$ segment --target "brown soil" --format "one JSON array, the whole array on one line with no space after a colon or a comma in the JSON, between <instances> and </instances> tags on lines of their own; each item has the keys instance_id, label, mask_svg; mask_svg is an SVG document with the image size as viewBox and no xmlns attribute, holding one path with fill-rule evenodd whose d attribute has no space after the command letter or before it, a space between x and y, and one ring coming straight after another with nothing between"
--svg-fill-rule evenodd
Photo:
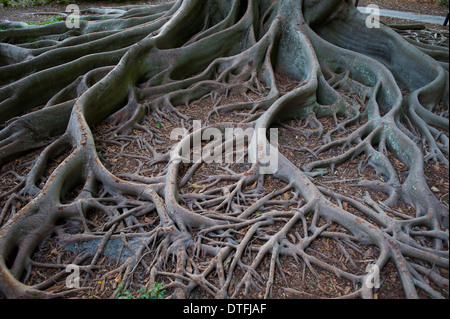
<instances>
[{"instance_id":1,"label":"brown soil","mask_svg":"<svg viewBox=\"0 0 450 319\"><path fill-rule=\"evenodd\" d=\"M399 0L395 1L389 0L359 0L359 6L366 6L370 4L375 4L384 9L421 13L425 14L441 16L446 16L449 10L448 6L440 4L438 0ZM0 20L35 22L43 21L52 17L52 14L42 15L31 15L28 13L45 12L64 12L67 4L53 2L45 5L22 7L15 7L9 6L3 7L0 3ZM104 0L98 1L87 1L73 1L69 2L79 5L80 9L84 9L92 7L99 7L103 6L108 7L137 4L155 4L165 2L164 0L132 1L126 1L119 3ZM388 23L408 24L412 21L387 18L382 19ZM440 29L448 30L448 26L446 29L436 25L425 25L428 27L434 27Z\"/></svg>"}]
</instances>

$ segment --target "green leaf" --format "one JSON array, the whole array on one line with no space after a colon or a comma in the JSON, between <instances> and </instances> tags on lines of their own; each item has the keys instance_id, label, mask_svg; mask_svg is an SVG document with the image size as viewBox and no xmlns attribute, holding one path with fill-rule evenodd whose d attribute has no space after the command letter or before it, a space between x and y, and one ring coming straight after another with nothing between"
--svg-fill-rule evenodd
<instances>
[{"instance_id":1,"label":"green leaf","mask_svg":"<svg viewBox=\"0 0 450 319\"><path fill-rule=\"evenodd\" d=\"M156 126L159 128L161 128L161 122L159 121L157 121Z\"/></svg>"}]
</instances>

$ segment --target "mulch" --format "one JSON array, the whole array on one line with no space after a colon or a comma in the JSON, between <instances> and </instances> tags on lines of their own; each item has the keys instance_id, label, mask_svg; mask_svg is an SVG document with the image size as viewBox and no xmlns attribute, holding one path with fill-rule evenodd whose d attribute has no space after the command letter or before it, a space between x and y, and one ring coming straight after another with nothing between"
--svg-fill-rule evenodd
<instances>
[{"instance_id":1,"label":"mulch","mask_svg":"<svg viewBox=\"0 0 450 319\"><path fill-rule=\"evenodd\" d=\"M359 6L366 6L370 4L376 4L382 9L386 9L418 13L441 16L446 16L449 10L448 6L440 4L438 0L359 0ZM10 6L4 7L0 4L0 20L6 19L12 21L40 22L52 17L51 12L64 12L67 5L60 3L53 2L45 5L41 5L24 7L14 7ZM81 1L71 1L71 3L76 3L82 9L90 8L95 6L99 7L103 6L108 7L136 4L143 4L147 3L155 4L165 2L164 0L129 1L118 3L106 0L96 1L89 1L83 0ZM411 23L410 21L404 20L393 20L387 19L389 23L393 22L404 23ZM45 15L30 15L31 12L48 12L51 14Z\"/></svg>"}]
</instances>

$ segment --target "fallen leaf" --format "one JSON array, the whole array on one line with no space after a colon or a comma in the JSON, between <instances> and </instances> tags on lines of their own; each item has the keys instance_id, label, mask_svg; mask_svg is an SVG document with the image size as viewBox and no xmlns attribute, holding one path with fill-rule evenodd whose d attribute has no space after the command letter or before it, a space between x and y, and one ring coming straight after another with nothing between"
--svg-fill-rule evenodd
<instances>
[{"instance_id":1,"label":"fallen leaf","mask_svg":"<svg viewBox=\"0 0 450 319\"><path fill-rule=\"evenodd\" d=\"M290 238L293 243L296 243L296 239L294 235L290 234L288 234Z\"/></svg>"},{"instance_id":2,"label":"fallen leaf","mask_svg":"<svg viewBox=\"0 0 450 319\"><path fill-rule=\"evenodd\" d=\"M152 219L147 217L144 217L144 221L147 223L153 222L152 221Z\"/></svg>"},{"instance_id":3,"label":"fallen leaf","mask_svg":"<svg viewBox=\"0 0 450 319\"><path fill-rule=\"evenodd\" d=\"M441 191L440 190L434 186L432 187L431 188L432 191L437 193Z\"/></svg>"}]
</instances>

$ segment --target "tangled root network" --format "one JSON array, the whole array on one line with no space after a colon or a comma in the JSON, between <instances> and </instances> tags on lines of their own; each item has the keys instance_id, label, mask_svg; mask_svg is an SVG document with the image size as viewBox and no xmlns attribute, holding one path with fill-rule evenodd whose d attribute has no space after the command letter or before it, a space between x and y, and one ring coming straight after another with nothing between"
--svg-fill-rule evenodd
<instances>
[{"instance_id":1,"label":"tangled root network","mask_svg":"<svg viewBox=\"0 0 450 319\"><path fill-rule=\"evenodd\" d=\"M33 297L46 298L95 294L105 299L120 294L120 288L132 292L161 285L165 298L275 298L287 293L346 298L378 298L387 282L395 279L402 298L448 298L448 193L437 193L427 174L431 166L448 173L449 137L448 48L408 40L387 25L369 29L366 16L357 11L350 0L178 0L151 4L82 10L79 28L68 28L65 21L36 26L3 20L0 31L0 162L2 183L0 197L0 295L7 298ZM226 154L227 144L238 142L239 134L215 140L206 133L228 131L249 133L240 150ZM269 173L265 161L250 154L277 149L277 160ZM74 265L79 270L79 285L66 284ZM199 152L194 142L201 137L201 161L190 160ZM214 148L216 161L207 161ZM317 290L305 290L314 282Z\"/></svg>"}]
</instances>

